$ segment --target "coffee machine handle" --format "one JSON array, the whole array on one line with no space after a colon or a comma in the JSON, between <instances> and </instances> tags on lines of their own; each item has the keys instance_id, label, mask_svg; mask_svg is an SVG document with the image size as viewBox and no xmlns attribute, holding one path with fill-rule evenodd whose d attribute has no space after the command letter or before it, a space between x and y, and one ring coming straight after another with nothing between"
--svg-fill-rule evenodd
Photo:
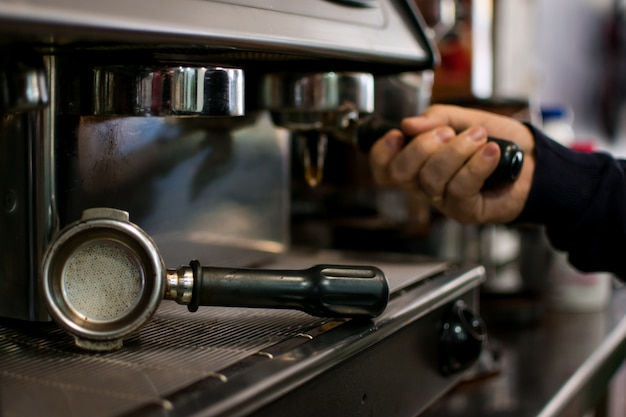
<instances>
[{"instance_id":1,"label":"coffee machine handle","mask_svg":"<svg viewBox=\"0 0 626 417\"><path fill-rule=\"evenodd\" d=\"M501 154L499 163L494 172L488 178L485 183L484 188L491 189L501 187L514 182L518 177L522 168L524 155L523 151L516 143L506 140L489 137L488 141L497 143L500 148ZM374 117L369 117L361 122L356 128L356 138L357 146L363 151L368 152L376 141L386 134L390 130L399 128L396 124ZM407 142L411 140L411 137L406 137Z\"/></svg>"},{"instance_id":2,"label":"coffee machine handle","mask_svg":"<svg viewBox=\"0 0 626 417\"><path fill-rule=\"evenodd\" d=\"M330 265L318 265L301 270L237 269L239 268L203 267L196 261L192 261L190 265L193 271L193 294L188 306L189 311L194 311L200 306L216 306L295 309L320 317L342 317L349 318L362 317L371 318L380 315L386 307L389 296L389 288L384 273L376 267L364 266Z\"/></svg>"}]
</instances>

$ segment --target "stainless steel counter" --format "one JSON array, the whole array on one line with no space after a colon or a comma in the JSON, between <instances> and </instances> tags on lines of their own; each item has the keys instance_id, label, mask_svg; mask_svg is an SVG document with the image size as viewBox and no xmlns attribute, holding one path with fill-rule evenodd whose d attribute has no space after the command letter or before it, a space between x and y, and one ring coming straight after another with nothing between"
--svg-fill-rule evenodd
<instances>
[{"instance_id":1,"label":"stainless steel counter","mask_svg":"<svg viewBox=\"0 0 626 417\"><path fill-rule=\"evenodd\" d=\"M460 385L437 402L422 417L490 416L525 417L582 416L588 411L599 406L596 416L604 415L601 410L606 404L607 386L626 358L626 286L615 290L609 307L605 311L586 313L569 313L549 311L538 323L521 328L517 326L505 327L487 325L492 342L499 353L499 372L480 380L469 381ZM619 416L626 415L626 410L621 410Z\"/></svg>"}]
</instances>

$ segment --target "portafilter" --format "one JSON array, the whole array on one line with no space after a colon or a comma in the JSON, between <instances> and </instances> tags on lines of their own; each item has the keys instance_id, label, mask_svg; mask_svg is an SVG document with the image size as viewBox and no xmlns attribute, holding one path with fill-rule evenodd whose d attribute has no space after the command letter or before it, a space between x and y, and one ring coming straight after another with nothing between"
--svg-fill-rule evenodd
<instances>
[{"instance_id":1,"label":"portafilter","mask_svg":"<svg viewBox=\"0 0 626 417\"><path fill-rule=\"evenodd\" d=\"M84 211L82 218L63 229L48 248L44 259L42 272L44 297L49 313L58 324L74 336L77 347L99 351L118 349L122 346L124 338L138 330L154 313L162 299L173 300L194 312L200 306L216 306L296 309L319 317L370 318L380 315L387 305L389 294L388 283L382 271L373 266L317 265L301 270L280 270L207 267L194 260L189 265L167 270L155 242L138 226L130 222L128 212L109 208L92 208Z\"/></svg>"},{"instance_id":2,"label":"portafilter","mask_svg":"<svg viewBox=\"0 0 626 417\"><path fill-rule=\"evenodd\" d=\"M398 124L380 118L374 115L374 96L375 90L374 77L371 73L357 72L321 72L319 73L271 73L264 76L261 91L262 105L271 112L274 123L291 130L307 141L304 154L305 174L310 185L316 185L321 179L326 136L342 141L350 143L367 153L376 141L391 129L399 128ZM491 137L487 140L497 143L500 148L501 154L498 166L485 183L485 188L497 188L513 182L519 177L523 163L524 152L515 142ZM317 158L317 165L312 164L310 154L316 154ZM405 144L414 138L406 136ZM318 142L310 141L317 138Z\"/></svg>"}]
</instances>

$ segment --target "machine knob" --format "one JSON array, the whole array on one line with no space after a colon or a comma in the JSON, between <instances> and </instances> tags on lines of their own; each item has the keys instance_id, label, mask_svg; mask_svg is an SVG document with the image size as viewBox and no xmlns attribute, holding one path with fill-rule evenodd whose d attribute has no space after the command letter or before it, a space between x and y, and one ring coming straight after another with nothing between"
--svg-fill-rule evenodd
<instances>
[{"instance_id":1,"label":"machine knob","mask_svg":"<svg viewBox=\"0 0 626 417\"><path fill-rule=\"evenodd\" d=\"M467 369L470 366L478 359L487 340L486 330L483 322L479 315L463 302L460 300L454 303L443 324L439 342L439 364L440 370L443 375L447 375Z\"/></svg>"}]
</instances>

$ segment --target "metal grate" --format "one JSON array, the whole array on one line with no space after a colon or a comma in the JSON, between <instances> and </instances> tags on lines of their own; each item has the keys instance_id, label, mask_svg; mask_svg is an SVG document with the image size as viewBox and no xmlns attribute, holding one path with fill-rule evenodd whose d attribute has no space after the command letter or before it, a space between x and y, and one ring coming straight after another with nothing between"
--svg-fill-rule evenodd
<instances>
[{"instance_id":1,"label":"metal grate","mask_svg":"<svg viewBox=\"0 0 626 417\"><path fill-rule=\"evenodd\" d=\"M219 371L282 340L288 339L322 324L324 320L300 312L257 309L205 308L191 315L185 308L170 302L164 302L153 319L135 336L125 341L124 348L115 352L96 354L84 352L75 347L71 338L52 324L0 322L0 415L4 417L21 416L85 416L112 416L151 403L169 408L165 396L207 377L220 377Z\"/></svg>"}]
</instances>

